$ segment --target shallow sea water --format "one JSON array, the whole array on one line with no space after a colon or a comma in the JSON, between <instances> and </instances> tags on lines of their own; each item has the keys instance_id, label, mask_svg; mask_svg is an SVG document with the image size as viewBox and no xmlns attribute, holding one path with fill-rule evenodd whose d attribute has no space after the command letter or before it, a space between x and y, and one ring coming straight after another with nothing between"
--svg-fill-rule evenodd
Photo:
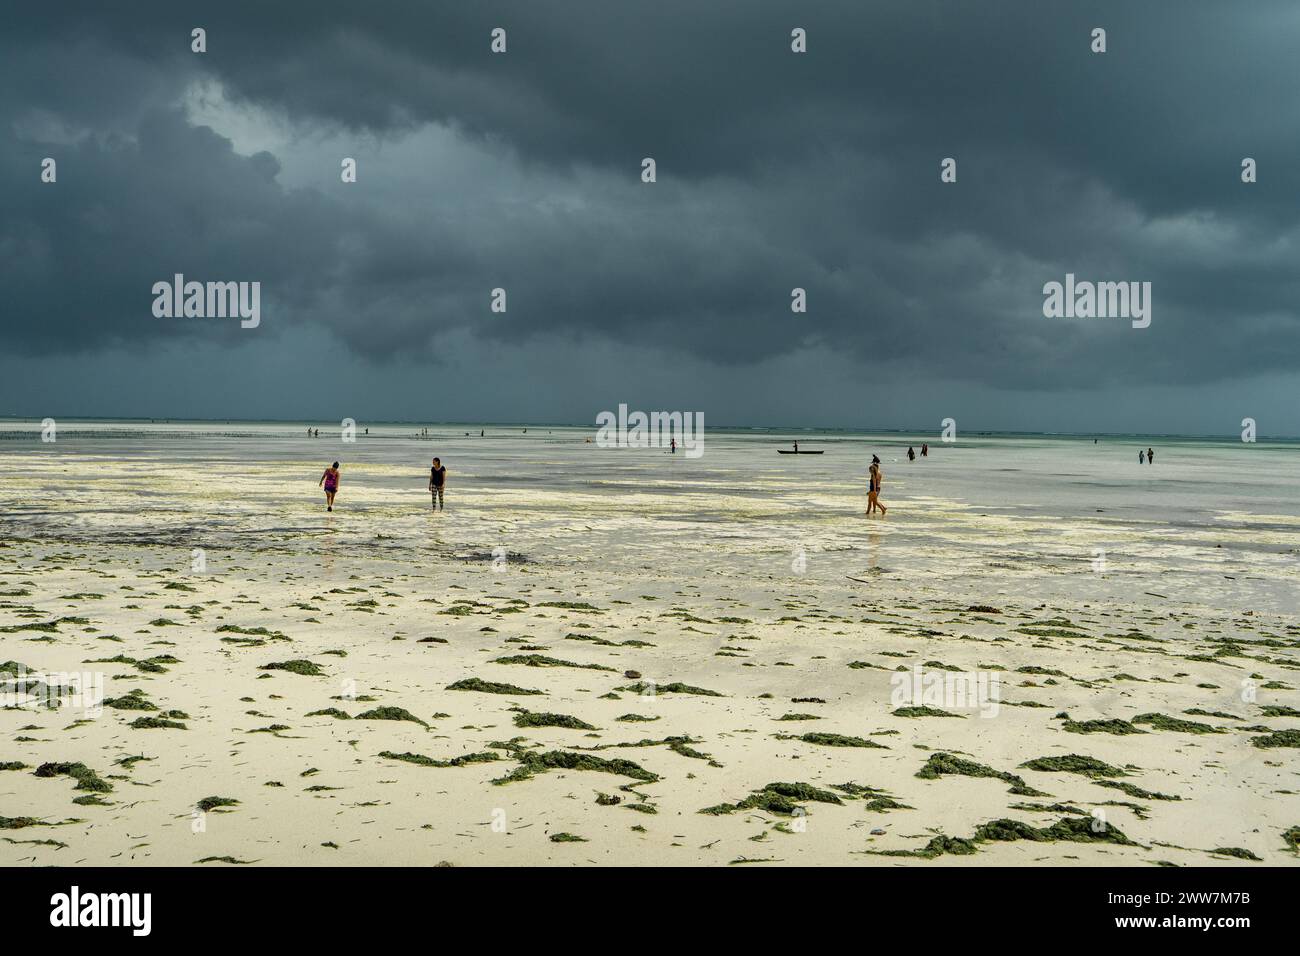
<instances>
[{"instance_id":1,"label":"shallow sea water","mask_svg":"<svg viewBox=\"0 0 1300 956\"><path fill-rule=\"evenodd\" d=\"M660 449L598 448L587 427L515 426L440 425L419 439L412 425L373 425L349 444L322 427L319 440L287 423L61 422L56 443L42 443L34 423L0 423L0 532L7 536L176 548L178 562L194 547L230 553L274 549L335 569L365 558L423 566L508 553L544 571L578 566L633 578L644 568L672 568L682 584L710 589L756 577L816 580L820 585L975 601L999 595L1085 603L1115 601L1294 612L1300 604L1300 444L1179 439L982 436L930 442L931 456L909 463L905 452L920 436L710 429L698 459ZM866 471L872 452L884 461L886 518L864 516ZM448 466L447 512L432 516L426 489L429 460L436 454ZM326 513L317 483L325 464L340 459L343 477L335 514ZM795 438L821 456L775 454ZM1156 446L1156 465L1138 465L1138 449Z\"/></svg>"}]
</instances>

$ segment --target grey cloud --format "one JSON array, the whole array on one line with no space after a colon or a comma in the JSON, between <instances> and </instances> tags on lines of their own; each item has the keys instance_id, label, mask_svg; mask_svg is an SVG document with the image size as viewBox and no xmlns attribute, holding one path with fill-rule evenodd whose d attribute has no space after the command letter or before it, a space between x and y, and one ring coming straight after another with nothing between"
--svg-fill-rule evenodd
<instances>
[{"instance_id":1,"label":"grey cloud","mask_svg":"<svg viewBox=\"0 0 1300 956\"><path fill-rule=\"evenodd\" d=\"M1089 389L1135 381L1183 384L1300 370L1296 264L1300 147L1290 52L1300 28L1289 3L1255 3L1247 17L1215 3L1013 3L993 5L734 2L429 4L415 1L374 6L322 1L305 8L245 2L196 7L149 1L119 9L81 2L16 16L0 39L0 292L3 330L12 351L40 354L189 341L208 349L231 343L229 327L152 319L147 289L176 270L198 278L262 280L270 308L266 335L329 333L366 362L435 355L450 332L501 344L602 342L683 353L721 368L742 369L806 346L826 349L882 378L941 377L1005 389ZM1065 275L1153 282L1153 327L1043 319L1041 285ZM180 105L196 83L213 83L229 100L284 123L290 139L269 153L237 153L225 130L196 126ZM316 157L317 180L288 165L320 142L365 153L362 182L340 190L335 155ZM408 147L436 128L447 147L435 164ZM42 155L59 156L60 184L42 187L35 174ZM1237 175L1242 155L1260 160L1260 183L1243 187ZM788 53L790 27L809 29L809 55ZM507 27L511 52L492 57L487 31ZM1109 53L1088 53L1088 29L1108 28ZM941 157L959 159L958 185L938 182ZM209 54L188 52L189 29L209 30ZM660 183L639 184L639 160L657 158ZM506 287L510 311L489 314L488 291ZM789 312L793 286L809 290L809 315Z\"/></svg>"}]
</instances>

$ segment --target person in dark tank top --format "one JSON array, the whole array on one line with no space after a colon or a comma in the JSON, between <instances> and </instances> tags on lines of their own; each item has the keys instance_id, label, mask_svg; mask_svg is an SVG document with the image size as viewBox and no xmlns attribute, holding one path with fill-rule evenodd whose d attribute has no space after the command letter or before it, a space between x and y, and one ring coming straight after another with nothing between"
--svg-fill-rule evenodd
<instances>
[{"instance_id":1,"label":"person in dark tank top","mask_svg":"<svg viewBox=\"0 0 1300 956\"><path fill-rule=\"evenodd\" d=\"M447 470L441 463L440 458L433 458L429 482L429 489L431 493L433 510L443 510L443 499Z\"/></svg>"}]
</instances>

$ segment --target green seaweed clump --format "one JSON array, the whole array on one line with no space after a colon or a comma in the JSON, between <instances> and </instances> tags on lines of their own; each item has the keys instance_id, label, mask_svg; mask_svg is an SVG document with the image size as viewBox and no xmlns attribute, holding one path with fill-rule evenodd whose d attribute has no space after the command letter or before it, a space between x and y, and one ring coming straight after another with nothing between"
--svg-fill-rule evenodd
<instances>
[{"instance_id":1,"label":"green seaweed clump","mask_svg":"<svg viewBox=\"0 0 1300 956\"><path fill-rule=\"evenodd\" d=\"M20 829L33 826L47 825L41 820L30 817L18 817L12 818L0 815L0 830L13 829Z\"/></svg>"},{"instance_id":2,"label":"green seaweed clump","mask_svg":"<svg viewBox=\"0 0 1300 956\"><path fill-rule=\"evenodd\" d=\"M1144 713L1133 718L1134 724L1144 724L1152 726L1156 730L1203 734L1216 734L1224 732L1220 729L1204 723L1184 720L1158 713Z\"/></svg>"},{"instance_id":3,"label":"green seaweed clump","mask_svg":"<svg viewBox=\"0 0 1300 956\"><path fill-rule=\"evenodd\" d=\"M274 662L263 665L259 669L265 671L285 671L304 676L321 676L325 674L318 665L306 659L295 659L290 661Z\"/></svg>"},{"instance_id":4,"label":"green seaweed clump","mask_svg":"<svg viewBox=\"0 0 1300 956\"><path fill-rule=\"evenodd\" d=\"M1262 705L1261 710L1264 717L1300 717L1300 710L1284 705Z\"/></svg>"},{"instance_id":5,"label":"green seaweed clump","mask_svg":"<svg viewBox=\"0 0 1300 956\"><path fill-rule=\"evenodd\" d=\"M130 727L136 729L175 729L186 730L187 726L180 722L157 717L144 717L142 716L131 722Z\"/></svg>"},{"instance_id":6,"label":"green seaweed clump","mask_svg":"<svg viewBox=\"0 0 1300 956\"><path fill-rule=\"evenodd\" d=\"M104 699L103 705L117 710L157 711L158 707L147 699L143 690L137 688L122 696L116 698Z\"/></svg>"},{"instance_id":7,"label":"green seaweed clump","mask_svg":"<svg viewBox=\"0 0 1300 956\"><path fill-rule=\"evenodd\" d=\"M1252 737L1251 742L1255 747L1263 749L1278 748L1293 748L1300 747L1300 731L1292 729L1275 731L1268 735Z\"/></svg>"},{"instance_id":8,"label":"green seaweed clump","mask_svg":"<svg viewBox=\"0 0 1300 956\"><path fill-rule=\"evenodd\" d=\"M1024 822L1007 819L994 820L977 827L974 838L978 842L992 841L1007 842L1022 840L1041 842L1063 841L1085 843L1108 843L1131 846L1136 844L1113 825L1105 824L1091 817L1064 817L1047 828L1038 828Z\"/></svg>"},{"instance_id":9,"label":"green seaweed clump","mask_svg":"<svg viewBox=\"0 0 1300 956\"><path fill-rule=\"evenodd\" d=\"M384 758L398 760L424 766L443 768L459 767L479 763L492 762L500 759L499 755L489 751L470 753L446 760L440 760L409 752L399 753L384 751L378 755Z\"/></svg>"},{"instance_id":10,"label":"green seaweed clump","mask_svg":"<svg viewBox=\"0 0 1300 956\"><path fill-rule=\"evenodd\" d=\"M657 694L672 693L716 697L726 696L718 692L677 682L673 682L665 684L653 684L640 681L634 684L615 688L615 690L622 692Z\"/></svg>"},{"instance_id":11,"label":"green seaweed clump","mask_svg":"<svg viewBox=\"0 0 1300 956\"><path fill-rule=\"evenodd\" d=\"M380 720L413 722L428 727L427 723L403 708L394 706L380 706L357 715L355 719L360 720Z\"/></svg>"},{"instance_id":12,"label":"green seaweed clump","mask_svg":"<svg viewBox=\"0 0 1300 956\"><path fill-rule=\"evenodd\" d=\"M1220 847L1209 851L1213 854L1227 856L1251 861L1262 862L1261 858L1248 849L1237 847Z\"/></svg>"},{"instance_id":13,"label":"green seaweed clump","mask_svg":"<svg viewBox=\"0 0 1300 956\"><path fill-rule=\"evenodd\" d=\"M859 737L823 732L809 732L794 738L778 735L780 739L797 739L803 742L822 746L888 749L882 745Z\"/></svg>"},{"instance_id":14,"label":"green seaweed clump","mask_svg":"<svg viewBox=\"0 0 1300 956\"><path fill-rule=\"evenodd\" d=\"M1149 791L1127 782L1101 779L1094 779L1092 782L1099 786L1120 790L1127 795L1139 799L1173 801L1180 801L1182 797Z\"/></svg>"},{"instance_id":15,"label":"green seaweed clump","mask_svg":"<svg viewBox=\"0 0 1300 956\"><path fill-rule=\"evenodd\" d=\"M1035 758L1020 765L1021 767L1042 772L1065 772L1078 774L1090 777L1120 777L1129 775L1123 769L1112 766L1094 758L1075 754L1063 755L1065 756Z\"/></svg>"},{"instance_id":16,"label":"green seaweed clump","mask_svg":"<svg viewBox=\"0 0 1300 956\"><path fill-rule=\"evenodd\" d=\"M263 627L248 628L237 625L225 624L216 628L216 633L233 633L255 637L267 637L277 640L287 641L292 640L279 631L273 631Z\"/></svg>"},{"instance_id":17,"label":"green seaweed clump","mask_svg":"<svg viewBox=\"0 0 1300 956\"><path fill-rule=\"evenodd\" d=\"M1023 840L1038 842L1106 843L1129 846L1137 845L1118 829L1110 825L1100 825L1091 817L1065 817L1048 827L1040 828L1021 821L1002 818L987 822L979 826L971 838L955 838L941 835L931 839L924 848L918 850L866 851L879 855L916 857L930 859L946 854L969 855L977 852L979 844L990 842L1011 842Z\"/></svg>"},{"instance_id":18,"label":"green seaweed clump","mask_svg":"<svg viewBox=\"0 0 1300 956\"><path fill-rule=\"evenodd\" d=\"M520 654L493 659L491 663L524 665L524 666L549 668L554 667L564 667L612 672L616 668L595 664L584 664L550 657L538 654Z\"/></svg>"},{"instance_id":19,"label":"green seaweed clump","mask_svg":"<svg viewBox=\"0 0 1300 956\"><path fill-rule=\"evenodd\" d=\"M196 808L203 812L208 812L223 807L235 806L239 804L239 800L231 798L216 796L210 796L199 800L196 804Z\"/></svg>"},{"instance_id":20,"label":"green seaweed clump","mask_svg":"<svg viewBox=\"0 0 1300 956\"><path fill-rule=\"evenodd\" d=\"M1282 833L1282 837L1288 849L1300 855L1300 826L1294 826L1289 828Z\"/></svg>"},{"instance_id":21,"label":"green seaweed clump","mask_svg":"<svg viewBox=\"0 0 1300 956\"><path fill-rule=\"evenodd\" d=\"M514 720L515 726L523 728L532 727L557 727L590 731L598 729L581 719L567 715L551 713L541 713L524 711L515 715Z\"/></svg>"},{"instance_id":22,"label":"green seaweed clump","mask_svg":"<svg viewBox=\"0 0 1300 956\"><path fill-rule=\"evenodd\" d=\"M914 776L923 779L935 779L947 775L956 775L985 778L996 778L1011 785L1010 793L1025 796L1041 797L1049 795L1030 787L1020 776L1007 772L994 770L993 768L943 752L931 754L925 765Z\"/></svg>"},{"instance_id":23,"label":"green seaweed clump","mask_svg":"<svg viewBox=\"0 0 1300 956\"><path fill-rule=\"evenodd\" d=\"M866 851L877 855L932 859L942 855L972 855L978 851L978 845L971 839L939 835L932 838L925 847L915 850Z\"/></svg>"},{"instance_id":24,"label":"green seaweed clump","mask_svg":"<svg viewBox=\"0 0 1300 956\"><path fill-rule=\"evenodd\" d=\"M887 795L881 795L868 798L864 801L863 808L869 811L882 812L898 809L914 809L912 806L904 804Z\"/></svg>"},{"instance_id":25,"label":"green seaweed clump","mask_svg":"<svg viewBox=\"0 0 1300 956\"><path fill-rule=\"evenodd\" d=\"M113 786L109 783L99 778L97 774L84 764L79 762L72 763L64 762L49 762L41 765L34 772L35 776L45 778L63 775L69 776L77 781L76 790L83 790L101 793L112 792Z\"/></svg>"},{"instance_id":26,"label":"green seaweed clump","mask_svg":"<svg viewBox=\"0 0 1300 956\"><path fill-rule=\"evenodd\" d=\"M907 706L895 709L892 713L893 716L910 718L925 717L945 717L962 719L963 715L953 713L939 709L926 706Z\"/></svg>"},{"instance_id":27,"label":"green seaweed clump","mask_svg":"<svg viewBox=\"0 0 1300 956\"><path fill-rule=\"evenodd\" d=\"M457 681L447 686L446 690L469 691L507 695L542 695L546 692L540 690L523 688L510 684L485 681L478 678L474 677Z\"/></svg>"},{"instance_id":28,"label":"green seaweed clump","mask_svg":"<svg viewBox=\"0 0 1300 956\"><path fill-rule=\"evenodd\" d=\"M246 865L256 861L247 861L238 859L228 856L213 856L205 857L195 861L195 864L200 864L212 862L220 862L235 865Z\"/></svg>"},{"instance_id":29,"label":"green seaweed clump","mask_svg":"<svg viewBox=\"0 0 1300 956\"><path fill-rule=\"evenodd\" d=\"M761 810L780 815L792 815L800 809L800 802L821 802L843 806L843 801L835 794L802 782L791 783L776 782L768 784L737 803L731 804L720 804L700 810L701 814L716 815L725 815L741 810Z\"/></svg>"},{"instance_id":30,"label":"green seaweed clump","mask_svg":"<svg viewBox=\"0 0 1300 956\"><path fill-rule=\"evenodd\" d=\"M605 759L588 754L563 751L551 751L540 753L512 748L512 755L521 765L506 776L492 781L498 785L526 780L533 776L553 769L595 771L630 777L645 782L655 782L659 780L658 776L635 763L624 759Z\"/></svg>"},{"instance_id":31,"label":"green seaweed clump","mask_svg":"<svg viewBox=\"0 0 1300 956\"><path fill-rule=\"evenodd\" d=\"M1079 721L1066 719L1062 725L1062 729L1068 732L1084 734L1097 733L1107 733L1117 735L1142 734L1146 732L1136 727L1128 721L1116 718Z\"/></svg>"}]
</instances>

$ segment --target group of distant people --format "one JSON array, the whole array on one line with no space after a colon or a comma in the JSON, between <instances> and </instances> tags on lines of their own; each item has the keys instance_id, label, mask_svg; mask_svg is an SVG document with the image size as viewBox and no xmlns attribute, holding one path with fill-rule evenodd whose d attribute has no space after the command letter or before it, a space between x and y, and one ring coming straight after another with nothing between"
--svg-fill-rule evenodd
<instances>
[{"instance_id":1,"label":"group of distant people","mask_svg":"<svg viewBox=\"0 0 1300 956\"><path fill-rule=\"evenodd\" d=\"M888 509L879 499L883 481L883 469L879 457L873 453L869 468L868 503L866 514L870 515L878 511L883 517ZM444 495L447 482L447 468L442 465L440 458L432 458L428 487L431 497L431 510L444 511ZM323 487L328 511L332 512L334 502L340 483L340 463L336 461L325 469L318 483L318 487ZM1154 464L1154 450L1150 447L1144 451L1139 450L1139 464ZM914 461L917 456L914 446L909 446L907 454L909 461ZM928 457L928 443L922 443L920 457Z\"/></svg>"},{"instance_id":2,"label":"group of distant people","mask_svg":"<svg viewBox=\"0 0 1300 956\"><path fill-rule=\"evenodd\" d=\"M431 465L428 487L431 494L431 507L433 511L444 511L444 494L447 481L447 470L438 457L433 457ZM323 487L328 511L332 512L334 502L340 483L340 462L336 461L325 469L318 483L318 487Z\"/></svg>"}]
</instances>

